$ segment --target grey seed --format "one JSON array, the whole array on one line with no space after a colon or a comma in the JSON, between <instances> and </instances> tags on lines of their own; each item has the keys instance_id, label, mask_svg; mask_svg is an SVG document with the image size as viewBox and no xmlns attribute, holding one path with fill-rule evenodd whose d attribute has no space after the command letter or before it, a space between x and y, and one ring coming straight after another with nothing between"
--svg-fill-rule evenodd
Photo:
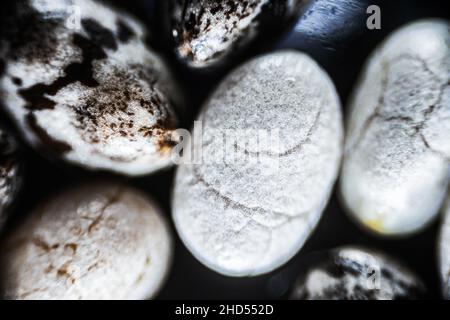
<instances>
[{"instance_id":1,"label":"grey seed","mask_svg":"<svg viewBox=\"0 0 450 320\"><path fill-rule=\"evenodd\" d=\"M342 122L339 98L329 77L312 59L302 53L291 51L280 51L254 59L233 71L218 87L205 105L199 119L203 124L203 139L193 139L194 154L202 149L203 158L201 163L185 163L179 166L176 176L173 203L173 216L178 233L185 244L197 259L215 271L229 276L252 276L269 272L289 260L302 246L316 225L329 198L337 173L340 162L342 143ZM254 143L255 133L246 130L260 130L269 134L279 132L279 143L258 136L258 143ZM217 136L226 135L235 147L231 149ZM231 161L215 158L217 154L232 155L236 161Z\"/></svg>"},{"instance_id":2,"label":"grey seed","mask_svg":"<svg viewBox=\"0 0 450 320\"><path fill-rule=\"evenodd\" d=\"M169 270L172 253L172 241L168 227L158 207L141 193L122 184L102 182L82 186L62 193L39 206L4 242L1 249L3 294L6 298L15 299L142 299L153 297L162 285Z\"/></svg>"},{"instance_id":3,"label":"grey seed","mask_svg":"<svg viewBox=\"0 0 450 320\"><path fill-rule=\"evenodd\" d=\"M192 67L202 68L217 64L224 64L231 56L242 49L258 37L266 36L272 32L274 28L279 28L299 12L299 8L307 1L303 0L243 0L220 1L198 0L191 1L183 0L170 0L170 15L172 36L176 46L175 50L177 55Z\"/></svg>"},{"instance_id":4,"label":"grey seed","mask_svg":"<svg viewBox=\"0 0 450 320\"><path fill-rule=\"evenodd\" d=\"M340 181L340 189L343 201L351 216L371 230L381 234L396 235L413 233L425 227L436 216L444 198L448 183L450 151L450 37L448 21L432 19L415 22L401 28L390 36L370 57L353 95L349 107L350 111L342 173Z\"/></svg>"},{"instance_id":5,"label":"grey seed","mask_svg":"<svg viewBox=\"0 0 450 320\"><path fill-rule=\"evenodd\" d=\"M18 146L16 140L6 131L0 127L0 229L2 228L7 218L8 214L21 186L23 178L23 166L21 162L20 157L18 154Z\"/></svg>"},{"instance_id":6,"label":"grey seed","mask_svg":"<svg viewBox=\"0 0 450 320\"><path fill-rule=\"evenodd\" d=\"M425 288L423 284L416 276L403 266L392 259L375 251L354 247L344 247L327 252L315 257L306 264L293 289L290 299L301 300L379 300L416 299L423 298L425 294Z\"/></svg>"},{"instance_id":7,"label":"grey seed","mask_svg":"<svg viewBox=\"0 0 450 320\"><path fill-rule=\"evenodd\" d=\"M109 170L128 175L146 174L170 165L169 154L173 144L173 130L176 126L176 119L173 109L173 102L177 97L167 69L160 57L145 46L146 31L137 21L127 15L90 0L45 1L29 0L9 3L3 13L4 32L0 37L0 61L3 66L0 75L0 88L6 109L16 122L26 140L33 146L48 155L91 169Z\"/></svg>"}]
</instances>

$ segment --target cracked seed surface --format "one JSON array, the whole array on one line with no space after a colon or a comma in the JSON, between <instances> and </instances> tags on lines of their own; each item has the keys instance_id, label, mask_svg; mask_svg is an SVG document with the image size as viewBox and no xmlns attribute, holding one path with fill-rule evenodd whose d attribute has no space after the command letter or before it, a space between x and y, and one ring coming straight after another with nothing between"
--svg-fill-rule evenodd
<instances>
[{"instance_id":1,"label":"cracked seed surface","mask_svg":"<svg viewBox=\"0 0 450 320\"><path fill-rule=\"evenodd\" d=\"M18 155L18 146L16 140L6 131L0 127L0 229L1 229L7 217L9 209L10 209L17 195L23 179L22 165Z\"/></svg>"},{"instance_id":2,"label":"cracked seed surface","mask_svg":"<svg viewBox=\"0 0 450 320\"><path fill-rule=\"evenodd\" d=\"M316 225L326 204L336 177L340 161L342 138L342 123L339 98L330 79L314 61L304 54L291 51L281 51L254 59L232 72L220 85L210 98L199 118L203 123L203 141L194 138L194 149L198 152L202 148L203 158L202 164L184 164L179 167L176 176L173 204L173 217L178 231L185 244L200 261L217 272L233 276L251 276L269 272L289 260L301 247ZM260 130L268 135L247 130ZM225 161L219 154L225 155Z\"/></svg>"},{"instance_id":3,"label":"cracked seed surface","mask_svg":"<svg viewBox=\"0 0 450 320\"><path fill-rule=\"evenodd\" d=\"M7 238L2 248L2 255L4 294L9 299L145 299L154 296L161 286L168 272L172 253L171 235L160 211L148 198L139 192L124 185L104 182L86 185L67 191L55 197L35 210L26 221Z\"/></svg>"},{"instance_id":4,"label":"cracked seed surface","mask_svg":"<svg viewBox=\"0 0 450 320\"><path fill-rule=\"evenodd\" d=\"M450 299L450 197L447 197L447 201L444 212L443 216L443 220L440 232L438 243L438 248L440 268L440 273L442 284L442 288L443 294L445 299Z\"/></svg>"},{"instance_id":5,"label":"cracked seed surface","mask_svg":"<svg viewBox=\"0 0 450 320\"><path fill-rule=\"evenodd\" d=\"M407 234L421 229L435 217L444 199L449 177L450 143L450 25L448 21L432 19L412 23L393 33L376 51L369 59L349 106L350 111L343 166L340 187L343 201L352 216L373 231L383 234Z\"/></svg>"},{"instance_id":6,"label":"cracked seed surface","mask_svg":"<svg viewBox=\"0 0 450 320\"><path fill-rule=\"evenodd\" d=\"M58 157L75 164L92 169L108 170L129 175L146 174L170 165L169 152L173 145L171 141L173 130L176 126L176 118L173 110L174 88L167 69L160 58L145 46L146 31L136 20L90 0L42 1L34 0L10 2L2 13L2 30L7 30L0 35L0 93L6 108L16 122L26 140L36 148L53 157Z\"/></svg>"},{"instance_id":7,"label":"cracked seed surface","mask_svg":"<svg viewBox=\"0 0 450 320\"><path fill-rule=\"evenodd\" d=\"M231 0L224 1L196 0L171 0L170 7L172 35L176 45L176 54L190 65L196 67L203 67L222 62L232 54L253 40L264 28L278 26L294 15L305 0Z\"/></svg>"},{"instance_id":8,"label":"cracked seed surface","mask_svg":"<svg viewBox=\"0 0 450 320\"><path fill-rule=\"evenodd\" d=\"M323 253L321 257L315 257L301 274L294 287L291 298L297 300L392 300L419 299L425 295L425 287L421 281L405 267L389 257L374 251L355 247L344 247Z\"/></svg>"}]
</instances>

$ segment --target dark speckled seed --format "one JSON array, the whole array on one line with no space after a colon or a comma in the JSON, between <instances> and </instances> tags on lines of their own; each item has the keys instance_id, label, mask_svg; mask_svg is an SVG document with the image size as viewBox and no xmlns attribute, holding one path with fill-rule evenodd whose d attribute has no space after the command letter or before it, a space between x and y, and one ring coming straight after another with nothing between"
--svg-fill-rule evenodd
<instances>
[{"instance_id":1,"label":"dark speckled seed","mask_svg":"<svg viewBox=\"0 0 450 320\"><path fill-rule=\"evenodd\" d=\"M311 255L304 264L299 277L292 291L291 298L302 300L388 300L419 299L424 297L425 289L421 281L407 269L390 258L373 251L354 247L345 247L322 253Z\"/></svg>"},{"instance_id":2,"label":"dark speckled seed","mask_svg":"<svg viewBox=\"0 0 450 320\"><path fill-rule=\"evenodd\" d=\"M22 181L23 175L22 165L18 153L18 148L17 143L13 137L7 132L4 129L0 128L0 228L2 227L7 217L7 215L16 197Z\"/></svg>"},{"instance_id":3,"label":"dark speckled seed","mask_svg":"<svg viewBox=\"0 0 450 320\"><path fill-rule=\"evenodd\" d=\"M175 51L178 57L185 61L189 66L201 68L213 65L225 64L230 61L230 57L234 55L250 43L262 37L267 38L281 30L299 11L307 0L296 0L292 1L284 0L222 0L217 1L203 0L169 0L170 30L175 47Z\"/></svg>"},{"instance_id":4,"label":"dark speckled seed","mask_svg":"<svg viewBox=\"0 0 450 320\"><path fill-rule=\"evenodd\" d=\"M96 170L107 170L129 175L147 174L171 164L170 151L176 139L173 129L177 126L173 107L178 95L167 67L158 55L145 46L147 31L139 22L126 14L90 0L67 0L58 2L47 0L20 0L8 4L1 14L0 25L2 32L0 36L0 90L6 110L15 121L25 139L38 150L52 157L57 157L80 166ZM67 24L71 4L77 6L82 12L79 26Z\"/></svg>"}]
</instances>

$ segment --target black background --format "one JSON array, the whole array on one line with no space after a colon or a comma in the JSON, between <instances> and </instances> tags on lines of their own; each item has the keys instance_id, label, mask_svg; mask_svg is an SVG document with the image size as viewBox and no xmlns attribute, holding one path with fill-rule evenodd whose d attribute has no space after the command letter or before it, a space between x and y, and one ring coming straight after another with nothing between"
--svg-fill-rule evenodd
<instances>
[{"instance_id":1,"label":"black background","mask_svg":"<svg viewBox=\"0 0 450 320\"><path fill-rule=\"evenodd\" d=\"M311 252L349 244L362 245L378 249L404 262L422 278L427 286L430 299L440 298L440 289L436 250L438 222L414 236L402 239L387 239L374 236L361 229L345 215L334 193L317 228L300 252L287 264L267 275L250 278L235 278L222 276L208 269L197 261L187 250L173 231L176 240L174 261L169 277L158 297L162 299L273 299L286 298L293 283L298 274L305 255ZM448 0L437 1L417 0L372 1L381 6L381 30L365 30L363 34L345 47L335 51L325 51L325 56L315 57L328 72L335 82L344 106L364 62L370 52L393 30L407 22L426 17L442 17L450 19L450 11L447 4ZM143 0L125 1L109 1L118 7L131 13L141 19L153 31L152 46L166 56L185 93L186 99L186 109L180 113L181 127L189 128L203 101L220 80L230 69L250 57L273 49L278 44L268 42L253 46L239 57L234 59L225 67L204 72L193 72L180 66L171 52L163 26L163 16L150 10L149 1ZM109 174L89 172L42 158L32 150L25 146L22 151L27 164L26 181L8 227L13 228L31 208L56 192L73 184L100 178ZM170 220L170 199L174 169L169 169L149 176L136 179L128 179L130 183L136 186L156 199ZM9 126L8 120L2 113L0 120Z\"/></svg>"}]
</instances>

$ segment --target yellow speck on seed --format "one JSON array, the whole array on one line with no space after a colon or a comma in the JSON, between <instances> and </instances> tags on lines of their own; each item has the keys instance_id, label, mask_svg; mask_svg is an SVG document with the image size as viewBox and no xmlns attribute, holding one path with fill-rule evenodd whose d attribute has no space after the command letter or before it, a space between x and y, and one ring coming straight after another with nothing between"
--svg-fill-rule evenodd
<instances>
[{"instance_id":1,"label":"yellow speck on seed","mask_svg":"<svg viewBox=\"0 0 450 320\"><path fill-rule=\"evenodd\" d=\"M383 232L384 230L382 221L378 218L373 218L375 219L367 219L363 221L365 225L366 225L370 228L378 232Z\"/></svg>"},{"instance_id":2,"label":"yellow speck on seed","mask_svg":"<svg viewBox=\"0 0 450 320\"><path fill-rule=\"evenodd\" d=\"M164 145L162 146L161 146L159 150L160 152L161 153L165 155L166 155L173 149L170 146Z\"/></svg>"}]
</instances>

